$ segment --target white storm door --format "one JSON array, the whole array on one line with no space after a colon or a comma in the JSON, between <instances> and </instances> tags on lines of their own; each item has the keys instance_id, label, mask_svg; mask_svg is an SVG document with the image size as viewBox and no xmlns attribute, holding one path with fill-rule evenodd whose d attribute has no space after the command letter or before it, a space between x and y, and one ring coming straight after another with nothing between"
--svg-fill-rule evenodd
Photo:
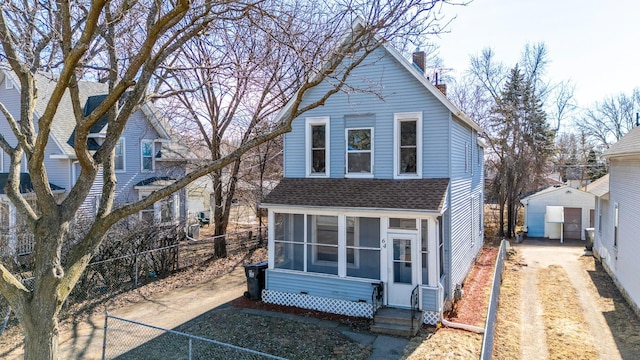
<instances>
[{"instance_id":1,"label":"white storm door","mask_svg":"<svg viewBox=\"0 0 640 360\"><path fill-rule=\"evenodd\" d=\"M389 233L388 236L391 247L391 251L389 251L388 268L387 302L389 306L405 307L409 308L411 293L414 287L415 279L415 270L417 263L417 255L415 252L415 246L417 239L416 234L401 234Z\"/></svg>"}]
</instances>

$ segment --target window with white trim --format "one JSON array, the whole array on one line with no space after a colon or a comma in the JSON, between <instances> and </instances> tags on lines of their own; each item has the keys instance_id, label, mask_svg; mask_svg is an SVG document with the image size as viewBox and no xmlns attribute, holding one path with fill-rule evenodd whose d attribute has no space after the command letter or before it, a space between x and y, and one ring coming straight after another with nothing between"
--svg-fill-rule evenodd
<instances>
[{"instance_id":1,"label":"window with white trim","mask_svg":"<svg viewBox=\"0 0 640 360\"><path fill-rule=\"evenodd\" d=\"M614 244L613 243L614 248L618 248L619 232L619 207L618 203L614 203L614 232L613 236Z\"/></svg>"},{"instance_id":2,"label":"window with white trim","mask_svg":"<svg viewBox=\"0 0 640 360\"><path fill-rule=\"evenodd\" d=\"M144 222L149 223L172 224L179 220L179 195L175 193L158 201L139 212L139 219ZM146 198L150 192L145 191L140 194L140 200Z\"/></svg>"},{"instance_id":3,"label":"window with white trim","mask_svg":"<svg viewBox=\"0 0 640 360\"><path fill-rule=\"evenodd\" d=\"M346 174L350 176L365 176L372 175L373 153L373 128L350 128L346 130Z\"/></svg>"},{"instance_id":4,"label":"window with white trim","mask_svg":"<svg viewBox=\"0 0 640 360\"><path fill-rule=\"evenodd\" d=\"M471 157L470 153L471 147L469 143L470 142L465 142L465 172L467 173L472 172L471 169Z\"/></svg>"},{"instance_id":5,"label":"window with white trim","mask_svg":"<svg viewBox=\"0 0 640 360\"><path fill-rule=\"evenodd\" d=\"M422 113L418 112L412 113L398 113L394 114L394 178L413 178L422 176L421 168L422 156Z\"/></svg>"},{"instance_id":6,"label":"window with white trim","mask_svg":"<svg viewBox=\"0 0 640 360\"><path fill-rule=\"evenodd\" d=\"M329 132L329 117L313 117L306 119L306 141L305 145L306 151L306 174L310 177L329 177Z\"/></svg>"},{"instance_id":7,"label":"window with white trim","mask_svg":"<svg viewBox=\"0 0 640 360\"><path fill-rule=\"evenodd\" d=\"M154 171L154 144L153 140L141 140L141 170L147 172Z\"/></svg>"},{"instance_id":8,"label":"window with white trim","mask_svg":"<svg viewBox=\"0 0 640 360\"><path fill-rule=\"evenodd\" d=\"M114 171L118 172L122 172L126 171L125 162L125 138L120 138L116 144L114 148Z\"/></svg>"}]
</instances>

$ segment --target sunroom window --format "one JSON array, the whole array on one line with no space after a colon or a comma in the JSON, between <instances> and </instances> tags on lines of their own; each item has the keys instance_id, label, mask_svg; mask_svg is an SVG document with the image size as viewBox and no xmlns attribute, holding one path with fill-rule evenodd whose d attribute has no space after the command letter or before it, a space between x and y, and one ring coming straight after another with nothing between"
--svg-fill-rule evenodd
<instances>
[{"instance_id":1,"label":"sunroom window","mask_svg":"<svg viewBox=\"0 0 640 360\"><path fill-rule=\"evenodd\" d=\"M338 275L338 216L308 215L307 221L308 239L308 256L312 260L307 262L307 270L311 272L315 272L333 274Z\"/></svg>"},{"instance_id":2,"label":"sunroom window","mask_svg":"<svg viewBox=\"0 0 640 360\"><path fill-rule=\"evenodd\" d=\"M283 269L304 271L304 215L300 214L293 214L275 213L274 218L275 222L274 227L274 245L275 253L274 264L275 268Z\"/></svg>"},{"instance_id":3,"label":"sunroom window","mask_svg":"<svg viewBox=\"0 0 640 360\"><path fill-rule=\"evenodd\" d=\"M358 217L346 217L347 245L347 276L374 279L380 279L380 218Z\"/></svg>"}]
</instances>

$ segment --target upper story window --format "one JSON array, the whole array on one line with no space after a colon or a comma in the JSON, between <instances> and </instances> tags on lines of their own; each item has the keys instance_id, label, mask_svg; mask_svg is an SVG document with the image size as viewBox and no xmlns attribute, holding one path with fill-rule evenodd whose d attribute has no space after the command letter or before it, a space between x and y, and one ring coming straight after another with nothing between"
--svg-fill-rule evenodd
<instances>
[{"instance_id":1,"label":"upper story window","mask_svg":"<svg viewBox=\"0 0 640 360\"><path fill-rule=\"evenodd\" d=\"M306 175L312 177L329 177L329 117L314 117L306 119Z\"/></svg>"},{"instance_id":2,"label":"upper story window","mask_svg":"<svg viewBox=\"0 0 640 360\"><path fill-rule=\"evenodd\" d=\"M352 176L371 176L372 174L373 155L372 151L373 145L373 128L360 128L358 129L346 129L346 135L347 139L346 144L346 174Z\"/></svg>"},{"instance_id":3,"label":"upper story window","mask_svg":"<svg viewBox=\"0 0 640 360\"><path fill-rule=\"evenodd\" d=\"M141 171L154 171L154 145L153 140L141 140Z\"/></svg>"},{"instance_id":4,"label":"upper story window","mask_svg":"<svg viewBox=\"0 0 640 360\"><path fill-rule=\"evenodd\" d=\"M394 114L394 178L413 178L422 176L421 168L422 156L422 113L417 112L411 113L398 113Z\"/></svg>"},{"instance_id":5,"label":"upper story window","mask_svg":"<svg viewBox=\"0 0 640 360\"><path fill-rule=\"evenodd\" d=\"M467 173L471 172L472 174L471 157L471 147L469 143L467 141L465 144L465 172Z\"/></svg>"},{"instance_id":6,"label":"upper story window","mask_svg":"<svg viewBox=\"0 0 640 360\"><path fill-rule=\"evenodd\" d=\"M125 140L124 138L120 138L116 144L114 148L114 170L118 172L123 172L126 170L125 167Z\"/></svg>"}]
</instances>

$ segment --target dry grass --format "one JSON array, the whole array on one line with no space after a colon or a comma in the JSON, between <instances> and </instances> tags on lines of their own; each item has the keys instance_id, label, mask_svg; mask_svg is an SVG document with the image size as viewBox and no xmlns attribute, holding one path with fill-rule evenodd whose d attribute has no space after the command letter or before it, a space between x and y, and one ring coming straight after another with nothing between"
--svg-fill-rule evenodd
<instances>
[{"instance_id":1,"label":"dry grass","mask_svg":"<svg viewBox=\"0 0 640 360\"><path fill-rule=\"evenodd\" d=\"M588 326L583 314L583 309L578 300L578 292L573 288L566 272L561 266L551 265L547 268L541 269L538 274L538 289L544 310L543 316L545 325L545 334L548 347L549 359L599 359L599 355L593 344Z\"/></svg>"},{"instance_id":2,"label":"dry grass","mask_svg":"<svg viewBox=\"0 0 640 360\"><path fill-rule=\"evenodd\" d=\"M431 331L424 331L419 336L412 339L405 349L405 359L411 360L436 359L477 360L481 351L482 341L482 335L456 329L442 328L435 332Z\"/></svg>"},{"instance_id":3,"label":"dry grass","mask_svg":"<svg viewBox=\"0 0 640 360\"><path fill-rule=\"evenodd\" d=\"M424 328L418 336L413 338L405 349L405 359L415 360L420 359L478 359L481 353L482 341L482 335L456 329L444 328L439 329L429 328ZM484 248L465 280L463 288L464 292L462 298L455 306L456 311L448 315L450 321L474 325L483 327L487 311L491 288L491 283L497 250L496 248Z\"/></svg>"},{"instance_id":4,"label":"dry grass","mask_svg":"<svg viewBox=\"0 0 640 360\"><path fill-rule=\"evenodd\" d=\"M636 359L640 358L640 319L632 310L600 263L596 261L593 257L581 257L580 262L583 270L587 272L591 280L588 285L592 292L601 295L597 300L597 311L602 313L611 332L619 352L623 359Z\"/></svg>"},{"instance_id":5,"label":"dry grass","mask_svg":"<svg viewBox=\"0 0 640 360\"><path fill-rule=\"evenodd\" d=\"M507 259L502 279L496 325L496 331L494 343L494 358L507 360L514 359L519 359L521 356L520 340L521 336L521 302L522 270L523 263L521 257L513 247L507 253Z\"/></svg>"}]
</instances>

